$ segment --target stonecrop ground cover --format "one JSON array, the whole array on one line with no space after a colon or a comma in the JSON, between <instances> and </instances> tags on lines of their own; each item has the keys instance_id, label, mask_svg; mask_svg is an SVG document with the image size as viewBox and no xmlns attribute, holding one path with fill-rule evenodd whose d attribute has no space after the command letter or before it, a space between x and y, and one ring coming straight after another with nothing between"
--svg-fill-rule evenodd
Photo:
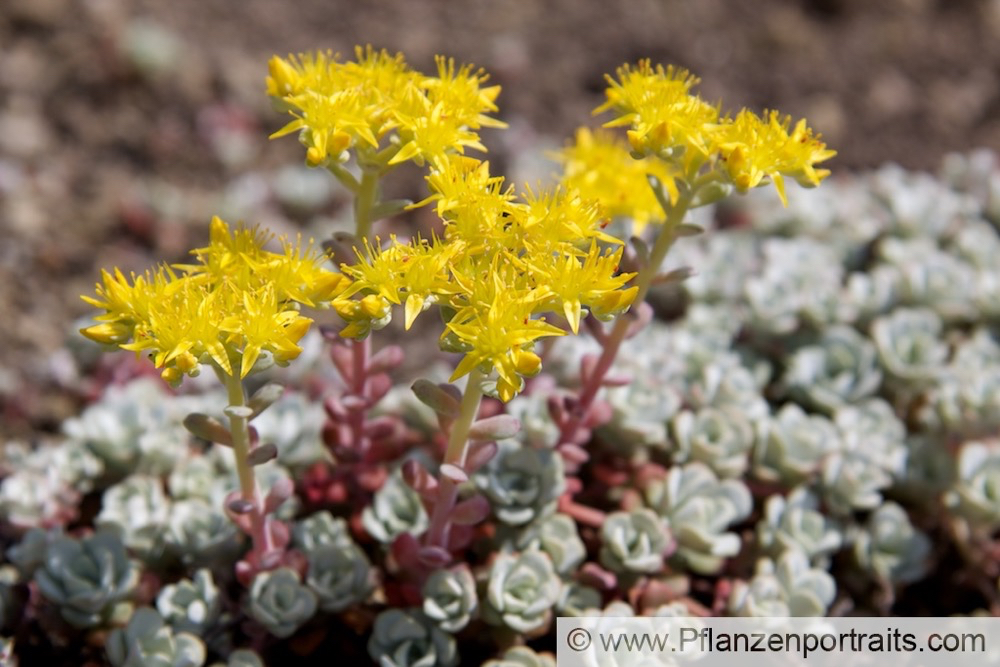
<instances>
[{"instance_id":1,"label":"stonecrop ground cover","mask_svg":"<svg viewBox=\"0 0 1000 667\"><path fill-rule=\"evenodd\" d=\"M562 172L554 185L509 184L491 172L479 131L502 131L496 87L484 71L440 56L431 76L414 70L401 55L360 46L351 60L323 51L270 60L266 91L289 122L272 137L297 136L309 166L329 172L353 198L354 232L318 241L276 238L254 224L211 220L208 245L191 251L194 260L131 276L108 270L87 302L98 311L83 336L149 358L164 382L140 378L115 388L66 428L67 440L56 449L24 454L0 487L0 514L16 539L3 570L0 623L9 650L36 650L40 632L99 649L113 665L257 665L333 652L386 665L551 664L553 618L583 613L825 615L834 609L889 613L908 585L926 576L932 555L927 530L946 535L969 566L986 567L1000 515L993 487L1000 459L995 441L997 382L978 375L972 391L958 379L1000 362L996 333L996 270L983 247L1000 247L991 218L996 171L981 209L903 209L906 182L867 202L804 195L830 175L822 165L835 154L809 126L775 111L724 111L694 92L699 79L684 69L639 61L607 77L604 128L582 128L553 159ZM922 278L893 244L915 243L974 291L971 310L957 312L947 278ZM439 355L420 364L424 376L404 386L394 379L423 319L437 321ZM421 169L428 192L418 201L383 199L382 183L389 171ZM436 227L382 235L379 221L427 207L436 213ZM985 568L975 587L997 604L996 568ZM932 497L948 509L934 522L910 522ZM773 185L778 208L734 198ZM737 210L751 222L725 228L712 219ZM933 215L959 217L935 234L925 232ZM312 342L321 339L333 368L324 372ZM846 230L853 216L874 222L875 231ZM197 377L208 368L218 380L218 392Z\"/></svg>"}]
</instances>

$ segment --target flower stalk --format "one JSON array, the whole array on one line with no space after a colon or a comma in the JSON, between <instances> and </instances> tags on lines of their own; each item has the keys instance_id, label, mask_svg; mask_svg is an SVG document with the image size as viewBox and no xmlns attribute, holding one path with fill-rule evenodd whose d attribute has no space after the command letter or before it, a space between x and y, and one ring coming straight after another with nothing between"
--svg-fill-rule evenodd
<instances>
[{"instance_id":1,"label":"flower stalk","mask_svg":"<svg viewBox=\"0 0 1000 667\"><path fill-rule=\"evenodd\" d=\"M598 339L602 347L601 353L593 367L586 374L578 397L573 402L571 408L558 418L560 433L557 447L563 455L570 469L583 463L589 458L581 446L589 439L589 430L586 426L591 420L591 409L622 344L634 331L634 318L623 315L616 318L610 332ZM672 205L659 191L658 198L666 216L662 229L658 235L648 258L639 270L632 283L637 290L633 304L643 304L650 288L668 252L678 237L677 231L700 189L696 186L685 190ZM662 186L657 182L653 184L654 190Z\"/></svg>"},{"instance_id":2,"label":"flower stalk","mask_svg":"<svg viewBox=\"0 0 1000 667\"><path fill-rule=\"evenodd\" d=\"M373 211L375 207L378 193L378 184L380 177L380 171L369 167L362 167L361 176L355 195L355 208L354 212L355 226L355 236L359 241L370 238L373 224Z\"/></svg>"},{"instance_id":3,"label":"flower stalk","mask_svg":"<svg viewBox=\"0 0 1000 667\"><path fill-rule=\"evenodd\" d=\"M250 444L249 421L247 414L250 410L246 404L246 397L242 381L238 378L219 371L219 375L226 387L229 404L227 412L230 423L230 431L237 473L239 479L241 499L247 504L253 555L256 562L263 563L265 556L273 551L274 546L267 528L266 516L250 457Z\"/></svg>"},{"instance_id":4,"label":"flower stalk","mask_svg":"<svg viewBox=\"0 0 1000 667\"><path fill-rule=\"evenodd\" d=\"M452 466L462 471L465 467L469 448L469 435L471 427L478 413L482 397L481 383L483 379L482 372L477 369L470 374L461 402L459 414L451 426L447 448L442 465ZM447 550L451 517L458 497L458 480L446 474L441 474L438 487L438 496L433 509L430 525L426 535L425 546Z\"/></svg>"}]
</instances>

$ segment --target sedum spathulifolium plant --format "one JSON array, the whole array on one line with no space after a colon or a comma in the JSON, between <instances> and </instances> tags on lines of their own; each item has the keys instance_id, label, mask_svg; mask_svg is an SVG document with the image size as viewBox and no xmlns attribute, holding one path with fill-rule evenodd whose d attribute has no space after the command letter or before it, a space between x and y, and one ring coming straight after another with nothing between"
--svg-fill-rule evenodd
<instances>
[{"instance_id":1,"label":"sedum spathulifolium plant","mask_svg":"<svg viewBox=\"0 0 1000 667\"><path fill-rule=\"evenodd\" d=\"M555 185L511 185L484 160L481 131L501 131L499 89L483 70L439 56L428 75L389 52L363 46L346 59L326 51L271 59L265 90L286 123L271 136L296 136L313 176L339 182L352 206L353 231L316 244L214 219L191 261L132 275L108 270L88 302L99 312L86 337L148 357L163 380L146 375L113 385L45 446L8 445L0 476L5 565L0 566L0 642L31 648L43 634L110 664L250 666L333 656L388 665L552 664L540 648L558 615L779 615L965 613L995 604L1000 468L996 430L1000 391L1000 275L996 264L1000 163L986 153L950 157L939 177L892 168L827 180L831 151L807 124L774 112L726 111L696 94L697 78L685 70L641 61L608 77L602 129L581 129L554 157L560 169ZM389 198L394 170L417 172L425 184L408 199ZM929 601L919 593L939 577L944 562L957 595ZM433 331L431 346L413 339Z\"/></svg>"},{"instance_id":2,"label":"sedum spathulifolium plant","mask_svg":"<svg viewBox=\"0 0 1000 667\"><path fill-rule=\"evenodd\" d=\"M217 216L210 225L210 245L192 251L196 263L167 266L128 279L121 271L104 272L96 296L83 299L104 312L96 318L100 322L81 331L91 340L148 355L168 383L178 386L186 376L197 376L205 365L213 370L226 390L228 405L224 411L230 426L207 414L191 413L183 423L195 435L231 448L240 487L226 498L225 507L239 527L251 537L253 549L239 567L241 577L248 583L258 571L271 569L294 554L285 554L289 538L288 527L270 515L293 493L291 480L282 480L262 494L253 468L278 456L274 443L259 443L248 422L281 396L280 385L265 385L248 399L243 381L253 371L288 363L302 352L298 344L313 321L301 313L301 307L327 306L346 282L343 276L324 267L325 255L310 244L282 239L280 253L265 248L270 236L257 228L232 228ZM140 544L143 532L160 534L153 508L164 503L147 495L161 493L158 480L148 479L142 485L108 490L105 500L106 521L116 521L116 508L138 506L124 496L145 495L150 516L145 526L136 526L134 517L119 517L118 524L131 524L126 537L132 547Z\"/></svg>"}]
</instances>

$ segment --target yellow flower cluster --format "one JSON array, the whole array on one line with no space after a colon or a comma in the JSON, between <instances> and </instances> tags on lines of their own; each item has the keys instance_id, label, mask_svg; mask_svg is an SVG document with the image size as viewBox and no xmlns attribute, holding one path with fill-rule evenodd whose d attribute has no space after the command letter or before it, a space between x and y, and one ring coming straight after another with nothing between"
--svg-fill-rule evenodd
<instances>
[{"instance_id":1,"label":"yellow flower cluster","mask_svg":"<svg viewBox=\"0 0 1000 667\"><path fill-rule=\"evenodd\" d=\"M347 161L346 151L355 148L385 157L387 165L409 160L422 164L452 152L463 153L466 147L485 151L476 131L482 127L505 127L504 123L486 115L497 110L494 102L500 91L500 86L483 86L489 75L468 65L457 67L453 59L436 57L437 76L426 76L410 68L400 54L394 55L368 47L356 47L356 61L342 62L330 52L271 58L269 65L270 75L267 79L267 93L285 104L294 119L271 138L298 132L300 140L307 148L307 163L318 166L331 159L337 162Z\"/></svg>"},{"instance_id":2,"label":"yellow flower cluster","mask_svg":"<svg viewBox=\"0 0 1000 667\"><path fill-rule=\"evenodd\" d=\"M610 110L618 116L604 125L608 127L628 126L628 142L637 154L658 156L675 167L674 179L692 180L706 162L741 192L768 183L774 184L782 200L786 202L783 178L789 177L806 187L817 186L830 172L814 166L836 155L801 120L792 128L790 118L771 111L761 117L746 109L741 110L735 117L721 116L717 107L709 104L690 91L699 80L684 69L653 67L648 60L642 60L634 67L627 65L617 69L617 80L609 76L605 102L594 113ZM662 180L672 199L676 199L676 182Z\"/></svg>"},{"instance_id":3,"label":"yellow flower cluster","mask_svg":"<svg viewBox=\"0 0 1000 667\"><path fill-rule=\"evenodd\" d=\"M393 305L403 305L407 329L421 311L437 303L447 323L441 338L442 348L466 354L455 370L453 381L477 368L486 372L497 371L497 395L507 402L523 388L523 377L538 372L541 360L533 350L536 339L566 333L544 319L547 312L562 315L575 333L587 311L605 320L628 308L637 289L624 287L634 274L617 273L622 247L601 251L599 242L621 243L602 232L598 205L567 188L539 194L529 192L517 198L501 177L490 176L488 163L455 154L436 163L427 178L433 194L421 204L434 203L445 224L443 238L417 239L402 244L394 238L387 248L367 246L356 264L342 268L354 281L333 305L349 323L341 335L360 338L387 321Z\"/></svg>"},{"instance_id":4,"label":"yellow flower cluster","mask_svg":"<svg viewBox=\"0 0 1000 667\"><path fill-rule=\"evenodd\" d=\"M326 257L309 244L293 243L283 239L280 254L263 249L270 237L254 229L237 228L234 232L217 216L210 224L210 246L192 251L198 262L190 265L162 266L155 271L127 279L120 270L102 272L102 284L96 285L97 298L83 296L84 301L106 312L96 318L101 323L82 330L82 334L95 341L150 355L165 380L177 385L185 374L196 374L199 363L212 363L226 375L245 377L266 350L279 365L297 357L301 351L297 344L313 321L299 313L299 304L316 308L334 299L347 285L348 279L321 266Z\"/></svg>"},{"instance_id":5,"label":"yellow flower cluster","mask_svg":"<svg viewBox=\"0 0 1000 667\"><path fill-rule=\"evenodd\" d=\"M609 131L592 132L586 128L579 128L574 142L554 156L563 164L562 186L580 191L597 200L601 207L602 216L609 218L626 218L633 222L632 233L639 235L651 223L662 222L664 211L649 184L648 175L656 176L663 184L673 184L673 172L668 162L652 157L633 158L625 141Z\"/></svg>"}]
</instances>

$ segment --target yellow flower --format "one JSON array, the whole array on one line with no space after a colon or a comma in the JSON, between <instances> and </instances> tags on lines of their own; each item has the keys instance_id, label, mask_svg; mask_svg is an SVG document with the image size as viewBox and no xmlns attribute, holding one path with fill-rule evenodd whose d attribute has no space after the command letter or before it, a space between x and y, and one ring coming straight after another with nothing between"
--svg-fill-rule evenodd
<instances>
[{"instance_id":1,"label":"yellow flower","mask_svg":"<svg viewBox=\"0 0 1000 667\"><path fill-rule=\"evenodd\" d=\"M568 254L559 261L528 265L527 271L535 273L536 284L544 287L556 304L560 304L573 333L578 333L583 304L601 302L605 309L609 304L603 302L603 295L612 293L616 295L614 302L619 312L629 306L638 288L622 289L635 274L617 274L623 248L613 251L609 249L602 254L596 242L592 242L589 252L583 259Z\"/></svg>"},{"instance_id":2,"label":"yellow flower","mask_svg":"<svg viewBox=\"0 0 1000 667\"><path fill-rule=\"evenodd\" d=\"M348 160L347 150L365 151L368 158L394 144L399 148L387 158L389 165L411 160L420 163L437 159L446 154L472 148L485 151L476 131L481 127L505 127L504 123L486 115L497 110L495 100L500 90L499 86L483 86L488 78L484 72L467 65L456 68L453 60L437 57L438 76L426 76L409 68L401 54L392 55L369 47L355 48L355 61L341 62L328 52L270 59L267 92L282 102L294 119L270 136L274 138L296 132L307 149L307 162L315 167L331 159L340 162Z\"/></svg>"},{"instance_id":3,"label":"yellow flower","mask_svg":"<svg viewBox=\"0 0 1000 667\"><path fill-rule=\"evenodd\" d=\"M286 306L279 302L272 287L267 286L258 291L246 291L242 293L242 303L236 305L242 307L237 314L229 314L219 323L218 328L229 335L230 339L242 348L240 377L245 377L250 371L263 350L270 350L274 355L274 360L279 363L286 362L297 357L302 352L297 343L308 330L312 320L301 315L297 309Z\"/></svg>"},{"instance_id":4,"label":"yellow flower","mask_svg":"<svg viewBox=\"0 0 1000 667\"><path fill-rule=\"evenodd\" d=\"M455 334L468 351L453 373L451 382L479 367L490 367L498 373L497 392L501 401L508 401L521 390L523 384L522 375L534 375L540 367L540 360L532 349L535 340L543 336L564 335L562 330L547 323L543 319L531 319L536 305L531 296L514 293L501 279L499 272L493 272L488 279L476 281L476 292L469 306L454 317L447 325L447 329Z\"/></svg>"},{"instance_id":5,"label":"yellow flower","mask_svg":"<svg viewBox=\"0 0 1000 667\"><path fill-rule=\"evenodd\" d=\"M391 304L385 298L375 294L369 294L357 301L343 296L336 299L332 302L333 309L349 324L339 333L342 337L360 340L365 338L374 330L380 329L387 325L391 318Z\"/></svg>"},{"instance_id":6,"label":"yellow flower","mask_svg":"<svg viewBox=\"0 0 1000 667\"><path fill-rule=\"evenodd\" d=\"M674 177L674 171L667 162L653 157L634 158L624 141L608 131L592 132L585 127L576 131L575 141L557 154L555 158L564 164L561 183L566 187L583 193L599 202L602 216L608 218L627 218L633 222L632 232L639 236L649 223L661 223L665 215L649 184L648 175L656 176L664 185L674 202L679 194Z\"/></svg>"},{"instance_id":7,"label":"yellow flower","mask_svg":"<svg viewBox=\"0 0 1000 667\"><path fill-rule=\"evenodd\" d=\"M505 128L507 124L485 114L498 111L495 101L502 88L498 85L482 87L489 77L481 68L473 72L472 66L466 64L456 69L455 60L438 55L435 60L439 76L425 78L421 86L427 90L428 99L434 104L442 104L449 114L463 124L475 129L482 127Z\"/></svg>"},{"instance_id":8,"label":"yellow flower","mask_svg":"<svg viewBox=\"0 0 1000 667\"><path fill-rule=\"evenodd\" d=\"M331 157L339 161L342 153L355 146L360 141L373 148L378 148L379 140L376 130L382 130L379 122L372 121L375 114L373 108L357 90L348 89L328 95L322 95L310 90L286 99L293 108L289 113L296 118L269 137L277 138L300 130L300 140L307 148L307 161L313 167Z\"/></svg>"},{"instance_id":9,"label":"yellow flower","mask_svg":"<svg viewBox=\"0 0 1000 667\"><path fill-rule=\"evenodd\" d=\"M436 161L428 180L435 192L425 203L435 200L445 226L443 237L399 243L394 237L388 248L366 246L355 264L341 269L354 280L333 305L348 324L340 335L359 338L388 322L393 304L404 303L407 329L422 310L433 305L439 306L447 323L441 339L442 348L464 353L453 380L477 368L497 373L496 395L506 402L522 389L523 377L539 371L541 359L532 351L537 338L566 333L546 321L545 313L565 314L575 332L586 308L603 316L628 309L636 288L623 289L632 276L617 274L622 249L601 253L597 241L621 242L602 232L597 203L583 198L574 190L563 189L526 195L522 202L503 186L503 179L489 176L488 164L452 155Z\"/></svg>"},{"instance_id":10,"label":"yellow flower","mask_svg":"<svg viewBox=\"0 0 1000 667\"><path fill-rule=\"evenodd\" d=\"M256 229L237 228L234 232L219 218L212 219L209 246L192 251L198 263L174 266L181 274L168 267L127 280L120 270L102 272L102 284L97 285L97 297L81 297L88 303L106 312L96 318L100 324L81 330L86 337L140 353L147 352L168 382L178 383L185 374L196 374L199 363L212 363L225 374L246 377L264 350L272 354L275 362L283 365L301 353L297 343L309 328L311 320L299 314L299 304L314 306L333 300L347 285L349 279L320 267L324 257L309 244L283 242L283 252L277 253L263 249L270 236Z\"/></svg>"},{"instance_id":11,"label":"yellow flower","mask_svg":"<svg viewBox=\"0 0 1000 667\"><path fill-rule=\"evenodd\" d=\"M604 232L603 227L606 223L600 216L599 204L596 200L583 197L579 191L558 187L553 190L535 193L529 189L521 196L525 200L523 211L510 222L507 230L512 239L510 243L516 246L521 246L533 253L544 255L559 251L580 254L580 249L594 239L612 244L622 244L621 240Z\"/></svg>"},{"instance_id":12,"label":"yellow flower","mask_svg":"<svg viewBox=\"0 0 1000 667\"><path fill-rule=\"evenodd\" d=\"M719 118L718 110L690 92L699 80L685 70L672 67L652 66L647 59L634 66L626 65L617 70L617 80L609 76L605 102L594 113L611 110L617 115L605 127L626 126L629 143L635 156L658 156L673 169L666 174L654 174L667 191L671 204L677 204L681 185L705 184L726 185L726 181L742 192L763 184L774 183L781 199L787 205L783 178L790 177L806 187L817 186L830 172L815 166L835 155L801 119L790 132L791 119L774 111L766 112L764 119L744 108L734 117ZM589 180L591 185L615 181L593 153L583 152L591 146L578 140L581 146L563 154L568 173L576 158L580 163L572 178ZM632 192L622 176L616 186L623 196ZM580 152L593 160L588 163L579 157ZM707 164L709 173L701 172Z\"/></svg>"},{"instance_id":13,"label":"yellow flower","mask_svg":"<svg viewBox=\"0 0 1000 667\"><path fill-rule=\"evenodd\" d=\"M298 95L307 89L322 90L330 88L330 78L335 71L334 64L337 58L331 51L318 51L314 54L289 55L287 60L274 55L269 61L269 75L266 80L267 94L273 97L281 98Z\"/></svg>"},{"instance_id":14,"label":"yellow flower","mask_svg":"<svg viewBox=\"0 0 1000 667\"><path fill-rule=\"evenodd\" d=\"M396 114L401 147L389 161L391 165L410 160L420 165L441 157L452 151L462 154L467 146L485 152L486 148L482 145L476 132L458 122L454 116L450 116L447 108L442 103L432 104L423 97L411 96L411 104L401 105Z\"/></svg>"},{"instance_id":15,"label":"yellow flower","mask_svg":"<svg viewBox=\"0 0 1000 667\"><path fill-rule=\"evenodd\" d=\"M767 113L766 120L745 109L739 112L735 119L726 119L713 129L712 142L724 164L725 171L733 185L743 193L768 181L773 182L783 203L787 204L783 177L788 176L805 186L816 186L830 171L823 169L815 169L814 165L836 155L835 151L828 150L801 119L789 134L791 119L774 111Z\"/></svg>"},{"instance_id":16,"label":"yellow flower","mask_svg":"<svg viewBox=\"0 0 1000 667\"><path fill-rule=\"evenodd\" d=\"M718 119L718 109L689 92L700 80L682 68L654 66L647 59L639 61L636 67L625 65L617 70L618 80L608 76L609 87L606 91L607 101L595 109L594 114L609 110L614 111L618 117L606 123L605 127L629 126L628 138L633 150L643 155L655 155L679 161L687 171L696 170L709 153L704 128Z\"/></svg>"}]
</instances>

